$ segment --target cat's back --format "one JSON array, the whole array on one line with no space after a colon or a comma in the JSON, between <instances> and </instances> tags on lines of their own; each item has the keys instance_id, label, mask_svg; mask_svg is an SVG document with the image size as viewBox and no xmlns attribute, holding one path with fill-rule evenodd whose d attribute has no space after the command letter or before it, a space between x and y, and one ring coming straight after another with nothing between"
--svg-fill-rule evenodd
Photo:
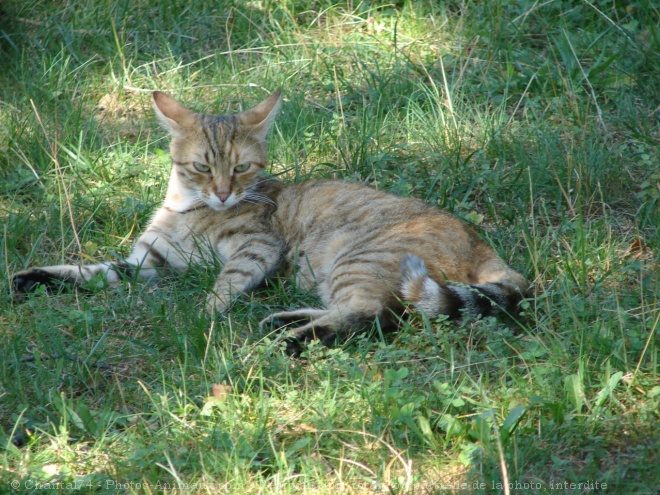
<instances>
[{"instance_id":1,"label":"cat's back","mask_svg":"<svg viewBox=\"0 0 660 495\"><path fill-rule=\"evenodd\" d=\"M449 228L460 228L463 224L452 215L412 197L405 197L382 191L366 185L333 180L310 180L286 186L278 199L278 216L293 230L299 229L308 234L315 231L330 233L345 228L355 228L359 226L390 226L420 218L424 218L434 224L446 223Z\"/></svg>"},{"instance_id":2,"label":"cat's back","mask_svg":"<svg viewBox=\"0 0 660 495\"><path fill-rule=\"evenodd\" d=\"M377 266L370 266L370 271L379 268L379 277L397 276L401 259L408 253L429 261L430 272L442 279L448 277L458 281L468 281L471 264L481 255L481 242L469 226L449 213L414 198L387 193L365 185L328 180L314 180L286 186L279 197L276 224L288 246L290 259L305 255L319 278L335 270L339 263L353 263L362 257L378 261Z\"/></svg>"}]
</instances>

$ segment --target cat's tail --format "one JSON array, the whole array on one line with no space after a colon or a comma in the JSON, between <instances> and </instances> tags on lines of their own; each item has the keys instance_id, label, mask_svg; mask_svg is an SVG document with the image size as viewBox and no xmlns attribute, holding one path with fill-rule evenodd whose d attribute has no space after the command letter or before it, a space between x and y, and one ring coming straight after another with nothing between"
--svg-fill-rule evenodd
<instances>
[{"instance_id":1,"label":"cat's tail","mask_svg":"<svg viewBox=\"0 0 660 495\"><path fill-rule=\"evenodd\" d=\"M489 316L502 311L512 314L516 313L522 297L520 287L505 278L494 282L466 285L451 285L439 284L429 276L424 260L412 254L406 254L401 262L400 268L402 280L400 289L403 300L410 302L430 316L436 316L442 314L448 315L450 319L460 318L464 313L473 318L480 316Z\"/></svg>"}]
</instances>

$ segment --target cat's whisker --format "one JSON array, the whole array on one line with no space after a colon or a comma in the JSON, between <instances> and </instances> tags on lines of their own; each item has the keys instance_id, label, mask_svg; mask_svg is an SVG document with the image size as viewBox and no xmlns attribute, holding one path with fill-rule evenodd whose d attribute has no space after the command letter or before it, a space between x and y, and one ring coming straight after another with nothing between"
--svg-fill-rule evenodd
<instances>
[{"instance_id":1,"label":"cat's whisker","mask_svg":"<svg viewBox=\"0 0 660 495\"><path fill-rule=\"evenodd\" d=\"M270 182L273 179L267 178L261 178L263 179L259 180L251 185L251 188L255 188L261 184Z\"/></svg>"},{"instance_id":2,"label":"cat's whisker","mask_svg":"<svg viewBox=\"0 0 660 495\"><path fill-rule=\"evenodd\" d=\"M268 198L263 197L262 202L270 205L275 206L277 205L276 202Z\"/></svg>"},{"instance_id":3,"label":"cat's whisker","mask_svg":"<svg viewBox=\"0 0 660 495\"><path fill-rule=\"evenodd\" d=\"M276 206L276 202L269 198L260 194L256 193L249 193L243 198L245 199L254 200L255 204L261 202L259 203L269 204L275 206Z\"/></svg>"},{"instance_id":4,"label":"cat's whisker","mask_svg":"<svg viewBox=\"0 0 660 495\"><path fill-rule=\"evenodd\" d=\"M240 142L241 143L237 143L239 148L243 151L243 154L247 154L244 152L250 152L254 150L254 148L260 145L260 143L256 143L254 142L246 146L246 142L248 138L247 134L246 136L245 134Z\"/></svg>"}]
</instances>

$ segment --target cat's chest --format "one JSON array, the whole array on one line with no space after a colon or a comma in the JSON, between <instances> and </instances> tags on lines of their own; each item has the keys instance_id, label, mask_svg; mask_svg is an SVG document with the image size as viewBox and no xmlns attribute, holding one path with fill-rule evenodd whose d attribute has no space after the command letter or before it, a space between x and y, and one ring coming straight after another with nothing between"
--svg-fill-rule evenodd
<instances>
[{"instance_id":1,"label":"cat's chest","mask_svg":"<svg viewBox=\"0 0 660 495\"><path fill-rule=\"evenodd\" d=\"M161 208L154 217L149 228L162 233L169 238L169 242L184 252L201 254L203 258L212 261L216 258L224 264L237 253L263 241L264 238L271 239L273 235L267 225L261 212L247 209L223 212L204 208L183 213L172 211L166 208Z\"/></svg>"}]
</instances>

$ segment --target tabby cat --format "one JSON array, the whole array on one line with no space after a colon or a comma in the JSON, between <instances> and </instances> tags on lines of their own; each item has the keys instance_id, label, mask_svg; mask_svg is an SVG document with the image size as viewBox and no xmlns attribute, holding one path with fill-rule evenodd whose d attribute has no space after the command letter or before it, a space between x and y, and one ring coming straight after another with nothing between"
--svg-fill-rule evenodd
<instances>
[{"instance_id":1,"label":"tabby cat","mask_svg":"<svg viewBox=\"0 0 660 495\"><path fill-rule=\"evenodd\" d=\"M206 301L206 311L225 313L237 297L259 285L285 261L294 265L298 285L317 291L325 307L273 313L262 324L290 325L287 336L299 340L318 338L327 343L379 318L383 325L395 323L403 302L410 302L430 316L445 314L455 319L465 313L474 317L502 310L512 313L529 286L523 277L511 269L462 221L416 199L396 196L363 185L329 180L312 180L286 186L263 175L266 162L266 136L280 107L280 90L241 114L216 116L195 113L162 92L152 93L157 117L172 136L170 150L173 166L165 200L125 261L83 265L60 265L28 269L13 276L13 287L19 299L41 283L52 289L64 283L80 286L100 273L111 286L124 278L155 279L164 272L183 272L194 264L212 264L218 258L223 266Z\"/></svg>"}]
</instances>

